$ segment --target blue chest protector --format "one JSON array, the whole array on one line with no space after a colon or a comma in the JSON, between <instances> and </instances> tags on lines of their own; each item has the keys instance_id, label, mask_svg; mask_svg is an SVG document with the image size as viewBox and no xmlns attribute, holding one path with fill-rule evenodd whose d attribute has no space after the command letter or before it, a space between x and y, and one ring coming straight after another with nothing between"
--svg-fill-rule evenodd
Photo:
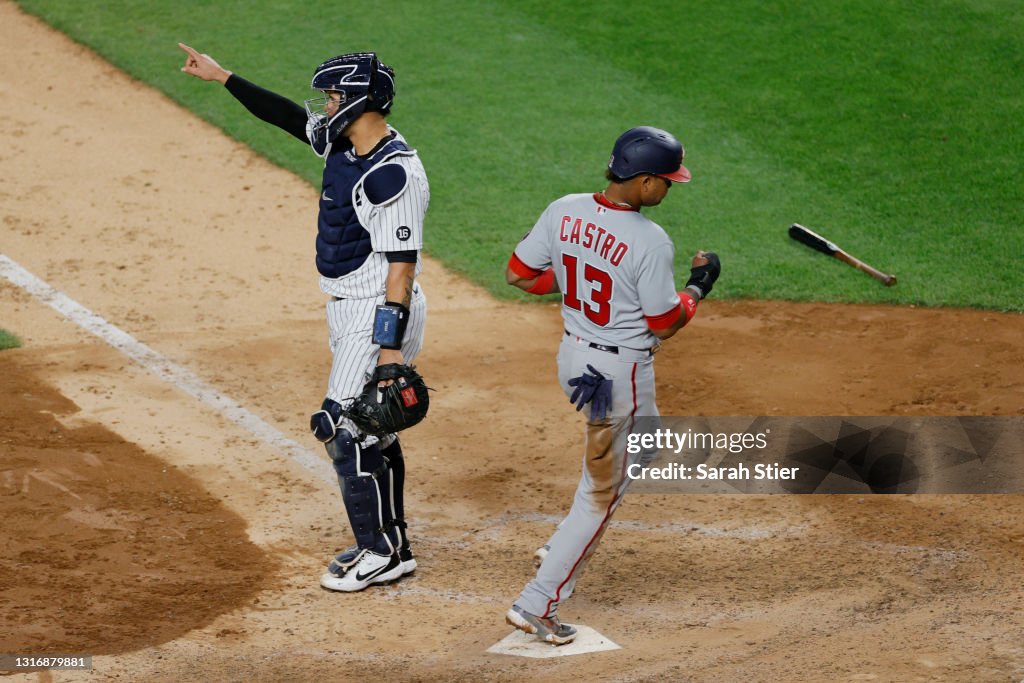
<instances>
[{"instance_id":1,"label":"blue chest protector","mask_svg":"<svg viewBox=\"0 0 1024 683\"><path fill-rule=\"evenodd\" d=\"M316 265L320 274L329 278L338 278L357 270L373 251L369 232L360 224L353 203L353 189L360 179L381 160L398 151L405 151L409 149L402 141L392 138L365 157L356 156L351 147L332 149L326 160L323 173L321 198L319 202L318 231L316 242Z\"/></svg>"}]
</instances>

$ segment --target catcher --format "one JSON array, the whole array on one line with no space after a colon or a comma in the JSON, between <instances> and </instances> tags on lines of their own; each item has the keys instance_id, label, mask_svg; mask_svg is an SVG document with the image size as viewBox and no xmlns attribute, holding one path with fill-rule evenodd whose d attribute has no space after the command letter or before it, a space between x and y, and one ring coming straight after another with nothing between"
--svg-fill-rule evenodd
<instances>
[{"instance_id":1,"label":"catcher","mask_svg":"<svg viewBox=\"0 0 1024 683\"><path fill-rule=\"evenodd\" d=\"M218 81L255 116L288 132L324 159L316 242L316 262L322 291L330 297L326 307L333 361L324 402L311 418L311 432L325 445L335 468L356 543L332 559L319 582L326 589L349 592L400 578L417 568L406 532L403 498L405 464L396 432L419 422L426 414L429 399L422 378L408 365L422 348L427 302L416 279L421 269L424 218L430 198L426 174L416 152L385 122L394 101L394 71L372 52L344 54L325 61L314 70L311 86L319 94L303 107L227 71L212 58L180 43L187 56L182 71L206 81Z\"/></svg>"}]
</instances>

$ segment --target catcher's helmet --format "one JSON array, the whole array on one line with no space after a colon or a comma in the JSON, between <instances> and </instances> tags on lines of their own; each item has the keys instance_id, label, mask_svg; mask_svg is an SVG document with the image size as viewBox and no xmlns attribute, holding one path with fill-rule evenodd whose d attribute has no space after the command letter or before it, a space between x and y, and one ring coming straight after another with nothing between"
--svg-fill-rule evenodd
<instances>
[{"instance_id":1,"label":"catcher's helmet","mask_svg":"<svg viewBox=\"0 0 1024 683\"><path fill-rule=\"evenodd\" d=\"M374 52L343 54L325 61L315 69L311 84L312 89L323 91L336 91L342 94L340 105L332 116L328 116L325 111L326 98L314 98L306 101L306 108L312 131L327 129L327 142L331 142L353 121L366 111L376 111L385 114L389 113L394 97L394 72L392 68L380 61Z\"/></svg>"},{"instance_id":2,"label":"catcher's helmet","mask_svg":"<svg viewBox=\"0 0 1024 683\"><path fill-rule=\"evenodd\" d=\"M624 180L645 173L653 174L675 182L688 182L691 178L690 171L682 165L685 152L682 144L671 134L663 130L646 126L640 126L626 131L616 141L607 167L613 175Z\"/></svg>"}]
</instances>

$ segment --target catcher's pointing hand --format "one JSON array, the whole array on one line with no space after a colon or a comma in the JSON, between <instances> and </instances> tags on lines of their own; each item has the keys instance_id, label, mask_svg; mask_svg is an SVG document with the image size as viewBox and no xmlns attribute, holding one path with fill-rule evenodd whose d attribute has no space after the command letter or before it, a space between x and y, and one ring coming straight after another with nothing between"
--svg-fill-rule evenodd
<instances>
[{"instance_id":1,"label":"catcher's pointing hand","mask_svg":"<svg viewBox=\"0 0 1024 683\"><path fill-rule=\"evenodd\" d=\"M187 53L185 64L181 71L206 81L217 81L224 84L232 73L224 69L211 57L206 54L201 54L192 48L182 43L178 43L179 48Z\"/></svg>"}]
</instances>

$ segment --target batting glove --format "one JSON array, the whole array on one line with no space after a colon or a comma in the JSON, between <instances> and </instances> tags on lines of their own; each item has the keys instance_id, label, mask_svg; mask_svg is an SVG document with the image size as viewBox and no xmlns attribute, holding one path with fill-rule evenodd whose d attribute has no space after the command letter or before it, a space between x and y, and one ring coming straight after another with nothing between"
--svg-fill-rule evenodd
<instances>
[{"instance_id":1,"label":"batting glove","mask_svg":"<svg viewBox=\"0 0 1024 683\"><path fill-rule=\"evenodd\" d=\"M572 403L576 404L576 410L581 411L584 406L589 403L591 408L590 413L590 421L600 421L604 420L611 406L612 393L612 380L606 378L596 369L591 364L587 365L588 372L569 380L568 383L574 390L569 400Z\"/></svg>"}]
</instances>

